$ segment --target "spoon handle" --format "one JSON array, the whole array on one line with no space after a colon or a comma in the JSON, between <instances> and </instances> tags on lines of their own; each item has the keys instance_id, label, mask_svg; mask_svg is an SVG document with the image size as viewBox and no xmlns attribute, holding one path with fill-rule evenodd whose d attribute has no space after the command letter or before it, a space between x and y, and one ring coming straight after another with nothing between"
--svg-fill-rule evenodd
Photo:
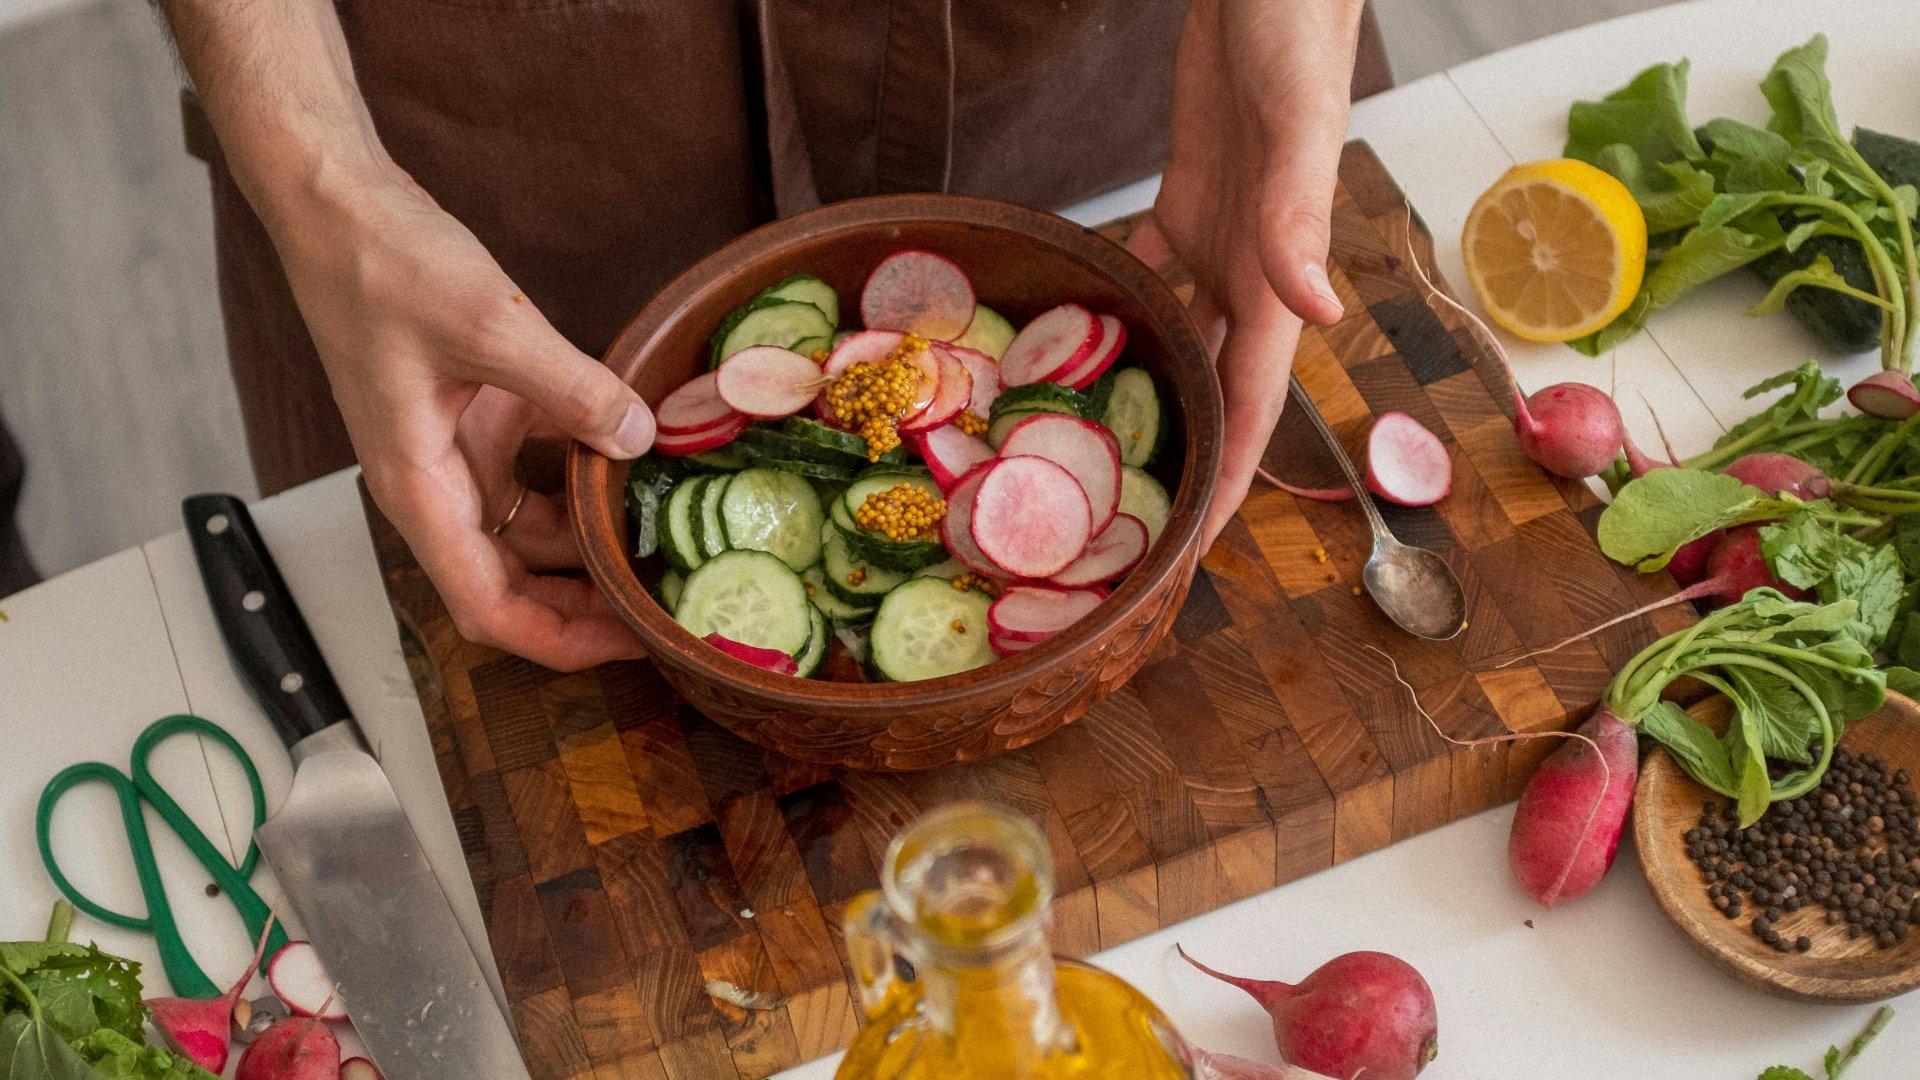
<instances>
[{"instance_id":1,"label":"spoon handle","mask_svg":"<svg viewBox=\"0 0 1920 1080\"><path fill-rule=\"evenodd\" d=\"M1398 542L1386 524L1372 498L1359 469L1336 436L1296 375L1290 374L1291 395L1321 437L1341 468L1371 526L1376 544Z\"/></svg>"}]
</instances>

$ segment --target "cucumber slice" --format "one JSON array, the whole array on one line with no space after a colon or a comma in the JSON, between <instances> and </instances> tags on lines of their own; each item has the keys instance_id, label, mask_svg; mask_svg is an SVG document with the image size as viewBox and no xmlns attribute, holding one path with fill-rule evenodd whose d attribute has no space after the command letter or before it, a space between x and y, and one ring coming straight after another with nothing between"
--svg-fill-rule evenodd
<instances>
[{"instance_id":1,"label":"cucumber slice","mask_svg":"<svg viewBox=\"0 0 1920 1080\"><path fill-rule=\"evenodd\" d=\"M869 447L866 439L859 434L832 427L804 417L794 416L781 421L778 431L782 436L812 444L819 450L854 459L865 464Z\"/></svg>"},{"instance_id":2,"label":"cucumber slice","mask_svg":"<svg viewBox=\"0 0 1920 1080\"><path fill-rule=\"evenodd\" d=\"M817 354L824 352L830 352L832 339L827 336L818 336L805 339L792 345L792 350L813 359Z\"/></svg>"},{"instance_id":3,"label":"cucumber slice","mask_svg":"<svg viewBox=\"0 0 1920 1080\"><path fill-rule=\"evenodd\" d=\"M876 605L882 596L908 579L906 574L871 565L852 555L844 532L830 523L823 531L823 551L820 569L826 586L836 597L849 604L860 606Z\"/></svg>"},{"instance_id":4,"label":"cucumber slice","mask_svg":"<svg viewBox=\"0 0 1920 1080\"><path fill-rule=\"evenodd\" d=\"M725 487L716 507L727 548L764 551L777 557L791 569L799 571L819 561L824 513L813 487L802 477L768 468L752 468L734 475Z\"/></svg>"},{"instance_id":5,"label":"cucumber slice","mask_svg":"<svg viewBox=\"0 0 1920 1080\"><path fill-rule=\"evenodd\" d=\"M729 551L712 558L688 575L679 599L675 619L697 638L716 633L736 642L795 655L806 646L811 630L811 610L801 579L780 560L762 551Z\"/></svg>"},{"instance_id":6,"label":"cucumber slice","mask_svg":"<svg viewBox=\"0 0 1920 1080\"><path fill-rule=\"evenodd\" d=\"M1165 488L1154 478L1138 467L1123 465L1118 513L1132 514L1147 526L1150 545L1157 540L1170 515L1171 503Z\"/></svg>"},{"instance_id":7,"label":"cucumber slice","mask_svg":"<svg viewBox=\"0 0 1920 1080\"><path fill-rule=\"evenodd\" d=\"M990 421L985 437L989 444L997 450L1013 427L1032 416L1050 413L1079 416L1077 411L1055 407L1046 407L1036 403L1031 407L1003 412L996 409L994 418Z\"/></svg>"},{"instance_id":8,"label":"cucumber slice","mask_svg":"<svg viewBox=\"0 0 1920 1080\"><path fill-rule=\"evenodd\" d=\"M1080 392L1085 400L1084 418L1100 419L1106 412L1116 380L1119 369L1110 368Z\"/></svg>"},{"instance_id":9,"label":"cucumber slice","mask_svg":"<svg viewBox=\"0 0 1920 1080\"><path fill-rule=\"evenodd\" d=\"M849 451L840 442L830 447L824 439L789 434L783 429L749 427L738 440L751 455L795 461L813 461L857 471L866 466L866 440L860 436L842 433L860 445L858 451ZM812 425L822 430L831 431L822 425Z\"/></svg>"},{"instance_id":10,"label":"cucumber slice","mask_svg":"<svg viewBox=\"0 0 1920 1080\"><path fill-rule=\"evenodd\" d=\"M1083 394L1059 383L1039 382L1006 387L990 408L989 420L1013 411L1051 411L1086 417L1086 400Z\"/></svg>"},{"instance_id":11,"label":"cucumber slice","mask_svg":"<svg viewBox=\"0 0 1920 1080\"><path fill-rule=\"evenodd\" d=\"M977 590L954 590L950 584L934 577L911 580L888 593L877 611L870 636L872 665L881 676L892 681L910 681L943 677L986 665L996 659L989 642L987 616L990 600Z\"/></svg>"},{"instance_id":12,"label":"cucumber slice","mask_svg":"<svg viewBox=\"0 0 1920 1080\"><path fill-rule=\"evenodd\" d=\"M832 522L841 529L853 557L876 567L906 573L943 561L949 556L945 548L938 540L897 542L858 526L855 511L870 495L885 491L904 482L920 487L936 498L945 498L929 474L901 469L872 469L850 484L832 513Z\"/></svg>"},{"instance_id":13,"label":"cucumber slice","mask_svg":"<svg viewBox=\"0 0 1920 1080\"><path fill-rule=\"evenodd\" d=\"M973 319L962 336L954 341L955 345L974 349L999 360L1017 333L1005 318L985 305L976 303Z\"/></svg>"},{"instance_id":14,"label":"cucumber slice","mask_svg":"<svg viewBox=\"0 0 1920 1080\"><path fill-rule=\"evenodd\" d=\"M685 579L679 571L670 569L661 578L658 588L658 595L662 605L669 614L675 613L685 584Z\"/></svg>"},{"instance_id":15,"label":"cucumber slice","mask_svg":"<svg viewBox=\"0 0 1920 1080\"><path fill-rule=\"evenodd\" d=\"M683 573L699 566L706 558L695 531L694 521L697 516L701 489L709 483L710 478L696 477L684 481L675 488L668 498L665 510L665 526L661 534L661 546L670 564Z\"/></svg>"},{"instance_id":16,"label":"cucumber slice","mask_svg":"<svg viewBox=\"0 0 1920 1080\"><path fill-rule=\"evenodd\" d=\"M971 573L970 569L957 559L950 558L939 563L924 567L914 572L913 577L937 577L950 581L959 576Z\"/></svg>"},{"instance_id":17,"label":"cucumber slice","mask_svg":"<svg viewBox=\"0 0 1920 1080\"><path fill-rule=\"evenodd\" d=\"M720 514L721 503L732 477L723 475L711 478L701 489L699 503L695 506L694 534L703 555L709 559L729 550L724 526Z\"/></svg>"},{"instance_id":18,"label":"cucumber slice","mask_svg":"<svg viewBox=\"0 0 1920 1080\"><path fill-rule=\"evenodd\" d=\"M731 315L716 334L710 347L710 367L716 368L729 356L752 345L765 344L788 348L805 339L832 335L833 325L819 308L809 303L766 297L751 302Z\"/></svg>"},{"instance_id":19,"label":"cucumber slice","mask_svg":"<svg viewBox=\"0 0 1920 1080\"><path fill-rule=\"evenodd\" d=\"M1156 456L1164 436L1165 427L1161 403L1152 377L1141 368L1125 368L1115 374L1111 394L1099 419L1118 438L1123 464L1140 468L1149 465Z\"/></svg>"},{"instance_id":20,"label":"cucumber slice","mask_svg":"<svg viewBox=\"0 0 1920 1080\"><path fill-rule=\"evenodd\" d=\"M745 449L736 442L711 450L694 454L681 459L698 470L713 473L727 473L736 472L749 466L750 461Z\"/></svg>"},{"instance_id":21,"label":"cucumber slice","mask_svg":"<svg viewBox=\"0 0 1920 1080\"><path fill-rule=\"evenodd\" d=\"M797 669L795 673L796 677L807 678L815 674L824 660L833 639L833 627L819 606L809 603L809 637L804 649L795 655Z\"/></svg>"},{"instance_id":22,"label":"cucumber slice","mask_svg":"<svg viewBox=\"0 0 1920 1080\"><path fill-rule=\"evenodd\" d=\"M871 621L881 594L859 597L857 601L846 598L829 584L823 563L809 568L802 573L802 579L808 590L810 600L831 622L835 628L864 625Z\"/></svg>"},{"instance_id":23,"label":"cucumber slice","mask_svg":"<svg viewBox=\"0 0 1920 1080\"><path fill-rule=\"evenodd\" d=\"M834 289L824 281L816 276L798 273L762 291L759 298L772 298L809 303L823 313L831 324L828 331L819 336L826 338L830 336L833 327L839 324L840 307L838 296Z\"/></svg>"},{"instance_id":24,"label":"cucumber slice","mask_svg":"<svg viewBox=\"0 0 1920 1080\"><path fill-rule=\"evenodd\" d=\"M802 461L755 455L754 462L756 467L772 469L811 480L831 481L843 484L850 481L857 475L854 470L813 461Z\"/></svg>"}]
</instances>

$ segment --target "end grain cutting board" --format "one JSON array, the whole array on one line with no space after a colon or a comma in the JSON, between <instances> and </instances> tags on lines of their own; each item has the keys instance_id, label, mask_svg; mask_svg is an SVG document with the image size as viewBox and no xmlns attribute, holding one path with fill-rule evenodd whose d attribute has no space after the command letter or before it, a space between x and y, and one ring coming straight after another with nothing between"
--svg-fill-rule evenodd
<instances>
[{"instance_id":1,"label":"end grain cutting board","mask_svg":"<svg viewBox=\"0 0 1920 1080\"><path fill-rule=\"evenodd\" d=\"M969 796L1008 801L1044 824L1056 858L1055 947L1072 956L1107 948L1512 798L1546 745L1453 749L1420 719L1370 643L1391 652L1440 726L1456 738L1570 726L1594 705L1616 666L1687 614L1667 610L1511 668L1499 659L1561 638L1672 590L1666 578L1641 580L1603 558L1590 537L1600 505L1583 485L1551 479L1523 457L1509 425L1508 374L1451 312L1435 315L1406 270L1408 247L1431 268L1431 241L1370 149L1356 142L1344 153L1332 232L1332 278L1348 315L1337 325L1302 335L1295 368L1331 423L1356 450L1373 414L1394 408L1412 414L1447 441L1456 467L1452 495L1435 509L1382 508L1399 537L1443 552L1468 589L1470 628L1454 642L1421 642L1395 630L1357 588L1369 536L1354 506L1308 502L1260 485L1205 560L1171 636L1132 682L1079 722L1034 745L985 762L899 775L845 773L784 759L739 740L678 700L650 664L636 661L565 676L462 640L404 542L368 503L377 549L523 1045L536 1078L754 1079L843 1047L859 1021L839 943L841 911L852 896L874 886L886 841L921 810ZM1306 425L1289 414L1273 436L1265 468L1298 484L1328 483L1335 468ZM783 1008L750 1012L710 1000L702 985L713 978L786 996Z\"/></svg>"}]
</instances>

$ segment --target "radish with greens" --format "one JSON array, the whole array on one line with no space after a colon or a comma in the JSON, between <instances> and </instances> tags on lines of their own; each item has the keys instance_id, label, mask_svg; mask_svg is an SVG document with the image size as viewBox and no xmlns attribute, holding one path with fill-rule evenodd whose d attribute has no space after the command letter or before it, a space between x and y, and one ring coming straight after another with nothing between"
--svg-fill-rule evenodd
<instances>
[{"instance_id":1,"label":"radish with greens","mask_svg":"<svg viewBox=\"0 0 1920 1080\"><path fill-rule=\"evenodd\" d=\"M1822 471L1809 463L1787 454L1772 452L1758 452L1742 456L1724 466L1722 472L1758 489L1768 495L1790 494L1797 498L1808 499L1818 497L1809 493L1809 485L1817 479L1824 478Z\"/></svg>"},{"instance_id":2,"label":"radish with greens","mask_svg":"<svg viewBox=\"0 0 1920 1080\"><path fill-rule=\"evenodd\" d=\"M868 328L912 332L933 340L951 340L964 334L974 317L975 298L971 284L960 268L947 258L921 249L898 252L881 261L868 277L862 293L860 308L862 320Z\"/></svg>"},{"instance_id":3,"label":"radish with greens","mask_svg":"<svg viewBox=\"0 0 1920 1080\"><path fill-rule=\"evenodd\" d=\"M276 1021L250 1043L242 1055L233 1080L339 1080L341 1073L340 1045L326 1023L314 1016L290 1016ZM325 1012L333 1003L327 999L316 1012Z\"/></svg>"},{"instance_id":4,"label":"radish with greens","mask_svg":"<svg viewBox=\"0 0 1920 1080\"><path fill-rule=\"evenodd\" d=\"M235 1006L263 955L275 921L270 915L256 946L256 951L238 979L218 998L201 1000L176 997L150 998L141 1003L150 1013L154 1026L173 1050L196 1065L216 1074L224 1070L229 1057Z\"/></svg>"},{"instance_id":5,"label":"radish with greens","mask_svg":"<svg viewBox=\"0 0 1920 1080\"><path fill-rule=\"evenodd\" d=\"M1625 439L1624 425L1614 400L1602 391L1583 383L1569 382L1546 387L1523 399L1516 389L1513 397L1517 414L1513 424L1525 454L1548 472L1571 479L1582 479L1599 475L1620 455Z\"/></svg>"},{"instance_id":6,"label":"radish with greens","mask_svg":"<svg viewBox=\"0 0 1920 1080\"><path fill-rule=\"evenodd\" d=\"M1409 963L1380 952L1353 952L1334 957L1295 984L1226 975L1195 960L1176 945L1179 954L1198 970L1249 993L1271 1016L1276 1045L1284 1061L1332 1077L1365 1077L1374 1080L1410 1080L1438 1055L1437 1012L1429 985Z\"/></svg>"},{"instance_id":7,"label":"radish with greens","mask_svg":"<svg viewBox=\"0 0 1920 1080\"><path fill-rule=\"evenodd\" d=\"M1603 708L1578 728L1579 739L1566 742L1539 765L1518 802L1510 832L1509 863L1516 882L1541 905L1549 907L1562 900L1579 898L1593 888L1613 863L1631 803L1638 772L1638 745L1633 729Z\"/></svg>"}]
</instances>

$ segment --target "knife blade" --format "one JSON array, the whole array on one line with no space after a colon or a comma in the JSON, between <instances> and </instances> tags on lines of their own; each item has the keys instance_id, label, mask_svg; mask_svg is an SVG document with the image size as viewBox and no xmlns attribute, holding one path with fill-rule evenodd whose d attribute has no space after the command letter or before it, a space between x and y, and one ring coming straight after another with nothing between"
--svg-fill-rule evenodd
<instances>
[{"instance_id":1,"label":"knife blade","mask_svg":"<svg viewBox=\"0 0 1920 1080\"><path fill-rule=\"evenodd\" d=\"M186 525L212 609L239 676L288 747L296 771L291 793L255 834L290 907L317 949L376 1065L389 1080L459 1077L477 1080L529 1080L515 1037L383 771L373 756L243 502L231 495L202 494L183 500Z\"/></svg>"}]
</instances>

